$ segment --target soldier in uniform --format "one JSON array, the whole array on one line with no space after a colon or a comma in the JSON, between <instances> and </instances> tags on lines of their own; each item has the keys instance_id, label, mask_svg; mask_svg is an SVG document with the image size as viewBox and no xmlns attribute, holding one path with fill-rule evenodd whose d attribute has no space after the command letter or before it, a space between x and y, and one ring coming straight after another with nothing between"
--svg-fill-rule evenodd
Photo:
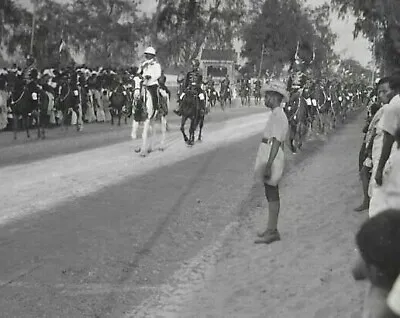
<instances>
[{"instance_id":1,"label":"soldier in uniform","mask_svg":"<svg viewBox=\"0 0 400 318\"><path fill-rule=\"evenodd\" d=\"M215 84L211 74L209 74L206 81L204 83L207 93L209 99L212 93L213 95L214 89Z\"/></svg>"},{"instance_id":2,"label":"soldier in uniform","mask_svg":"<svg viewBox=\"0 0 400 318\"><path fill-rule=\"evenodd\" d=\"M184 84L184 94L181 95L179 99L178 105L174 112L175 113L179 116L181 115L180 102L186 93L190 91L191 92L195 94L200 95L201 93L205 94L204 93L201 87L201 86L203 82L202 77L202 75L199 69L200 63L197 59L196 59L192 61L192 70L187 73L186 78ZM201 100L201 106L204 110L205 108L205 99Z\"/></svg>"},{"instance_id":3,"label":"soldier in uniform","mask_svg":"<svg viewBox=\"0 0 400 318\"><path fill-rule=\"evenodd\" d=\"M260 99L261 97L261 91L262 83L260 78L257 78L254 82L254 92L255 96L259 97Z\"/></svg>"},{"instance_id":4,"label":"soldier in uniform","mask_svg":"<svg viewBox=\"0 0 400 318\"><path fill-rule=\"evenodd\" d=\"M141 74L143 78L143 85L146 86L149 91L152 98L154 109L158 109L158 89L159 85L158 81L162 74L161 65L157 62L156 57L156 52L153 47L149 47L144 51L146 61L142 63L139 70L139 74Z\"/></svg>"},{"instance_id":5,"label":"soldier in uniform","mask_svg":"<svg viewBox=\"0 0 400 318\"><path fill-rule=\"evenodd\" d=\"M26 61L26 66L23 72L23 76L26 83L29 83L31 80L31 72L35 69L37 69L36 64L34 58L30 55L28 55Z\"/></svg>"},{"instance_id":6,"label":"soldier in uniform","mask_svg":"<svg viewBox=\"0 0 400 318\"><path fill-rule=\"evenodd\" d=\"M211 74L209 74L207 80L206 84L207 88L211 89L212 91L214 88L214 86L215 84Z\"/></svg>"},{"instance_id":7,"label":"soldier in uniform","mask_svg":"<svg viewBox=\"0 0 400 318\"><path fill-rule=\"evenodd\" d=\"M223 81L223 82L226 86L228 89L230 85L230 81L229 76L227 73Z\"/></svg>"}]
</instances>

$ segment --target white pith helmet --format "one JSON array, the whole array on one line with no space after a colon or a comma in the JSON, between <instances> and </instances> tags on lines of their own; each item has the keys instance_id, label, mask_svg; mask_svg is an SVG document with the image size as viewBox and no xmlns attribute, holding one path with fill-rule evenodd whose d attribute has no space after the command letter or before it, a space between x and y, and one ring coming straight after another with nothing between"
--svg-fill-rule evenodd
<instances>
[{"instance_id":1,"label":"white pith helmet","mask_svg":"<svg viewBox=\"0 0 400 318\"><path fill-rule=\"evenodd\" d=\"M154 48L150 46L151 47L146 48L146 51L145 49L144 54L147 54L154 55L155 57L156 53L156 52Z\"/></svg>"}]
</instances>

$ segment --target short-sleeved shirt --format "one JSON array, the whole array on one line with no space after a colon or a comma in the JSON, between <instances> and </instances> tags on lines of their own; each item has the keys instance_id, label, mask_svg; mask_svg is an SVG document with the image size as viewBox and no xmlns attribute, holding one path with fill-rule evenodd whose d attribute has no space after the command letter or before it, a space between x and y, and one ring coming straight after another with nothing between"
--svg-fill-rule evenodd
<instances>
[{"instance_id":1,"label":"short-sleeved shirt","mask_svg":"<svg viewBox=\"0 0 400 318\"><path fill-rule=\"evenodd\" d=\"M275 137L279 142L283 142L286 140L289 129L288 120L286 115L282 107L277 107L273 109L265 127L263 134L263 138L269 139Z\"/></svg>"},{"instance_id":2,"label":"short-sleeved shirt","mask_svg":"<svg viewBox=\"0 0 400 318\"><path fill-rule=\"evenodd\" d=\"M393 136L395 136L396 133L399 128L400 130L400 95L395 95L392 99L389 103L389 104L385 106L385 110L383 114L382 118L379 123L379 128Z\"/></svg>"},{"instance_id":3,"label":"short-sleeved shirt","mask_svg":"<svg viewBox=\"0 0 400 318\"><path fill-rule=\"evenodd\" d=\"M370 143L375 134L375 131L376 127L381 119L383 115L384 107L386 107L386 105L383 105L375 114L372 119L368 127L368 130L366 134L365 141L367 145Z\"/></svg>"},{"instance_id":4,"label":"short-sleeved shirt","mask_svg":"<svg viewBox=\"0 0 400 318\"><path fill-rule=\"evenodd\" d=\"M391 290L387 298L387 304L390 309L397 315L400 315L400 276L399 276L396 281Z\"/></svg>"}]
</instances>

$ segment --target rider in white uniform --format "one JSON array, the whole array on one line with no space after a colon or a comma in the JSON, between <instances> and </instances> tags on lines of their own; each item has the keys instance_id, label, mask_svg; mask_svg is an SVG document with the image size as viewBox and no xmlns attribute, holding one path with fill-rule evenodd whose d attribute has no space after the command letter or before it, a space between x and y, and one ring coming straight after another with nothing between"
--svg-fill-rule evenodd
<instances>
[{"instance_id":1,"label":"rider in white uniform","mask_svg":"<svg viewBox=\"0 0 400 318\"><path fill-rule=\"evenodd\" d=\"M152 47L148 47L144 53L147 60L141 64L139 71L143 78L143 85L145 85L149 91L151 95L154 109L158 109L158 89L159 85L158 80L161 76L162 73L161 66L155 59L156 55L156 50Z\"/></svg>"}]
</instances>

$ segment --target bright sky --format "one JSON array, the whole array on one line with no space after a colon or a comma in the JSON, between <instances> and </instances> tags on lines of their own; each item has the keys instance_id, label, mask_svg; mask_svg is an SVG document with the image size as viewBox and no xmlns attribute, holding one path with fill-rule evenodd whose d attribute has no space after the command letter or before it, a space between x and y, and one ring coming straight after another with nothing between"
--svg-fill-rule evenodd
<instances>
[{"instance_id":1,"label":"bright sky","mask_svg":"<svg viewBox=\"0 0 400 318\"><path fill-rule=\"evenodd\" d=\"M336 13L331 14L331 27L333 31L338 35L338 37L335 49L341 56L349 57L359 61L362 65L367 66L368 62L372 61L372 56L369 47L369 42L364 38L357 37L354 41L352 32L354 28L355 16L350 16L345 20L338 19ZM307 2L314 6L318 6L331 1L321 0L307 0Z\"/></svg>"},{"instance_id":2,"label":"bright sky","mask_svg":"<svg viewBox=\"0 0 400 318\"><path fill-rule=\"evenodd\" d=\"M352 58L360 62L363 66L367 66L368 62L370 62L372 58L369 48L369 42L364 38L358 38L353 40L352 30L353 32L355 19L353 16L348 18L347 20L342 20L337 18L336 14L332 14L331 19L331 28L338 36L337 42L335 47L335 51L343 57L347 57ZM141 9L146 12L150 12L156 9L156 0L145 0L141 5ZM312 6L318 6L331 1L323 0L306 0ZM236 50L240 51L239 46Z\"/></svg>"},{"instance_id":3,"label":"bright sky","mask_svg":"<svg viewBox=\"0 0 400 318\"><path fill-rule=\"evenodd\" d=\"M352 30L353 32L355 17L348 17L347 20L342 20L337 18L336 14L332 14L331 19L331 29L339 36L334 50L343 57L353 58L359 61L362 65L367 66L368 62L370 62L372 58L369 48L369 43L366 39L362 38L353 39ZM143 0L140 7L145 12L150 13L156 9L156 0ZM313 6L317 6L330 1L324 0L307 0L308 3ZM18 0L16 1L27 5L31 1L29 0ZM60 2L66 2L69 0L56 0ZM241 47L236 47L239 52Z\"/></svg>"}]
</instances>

